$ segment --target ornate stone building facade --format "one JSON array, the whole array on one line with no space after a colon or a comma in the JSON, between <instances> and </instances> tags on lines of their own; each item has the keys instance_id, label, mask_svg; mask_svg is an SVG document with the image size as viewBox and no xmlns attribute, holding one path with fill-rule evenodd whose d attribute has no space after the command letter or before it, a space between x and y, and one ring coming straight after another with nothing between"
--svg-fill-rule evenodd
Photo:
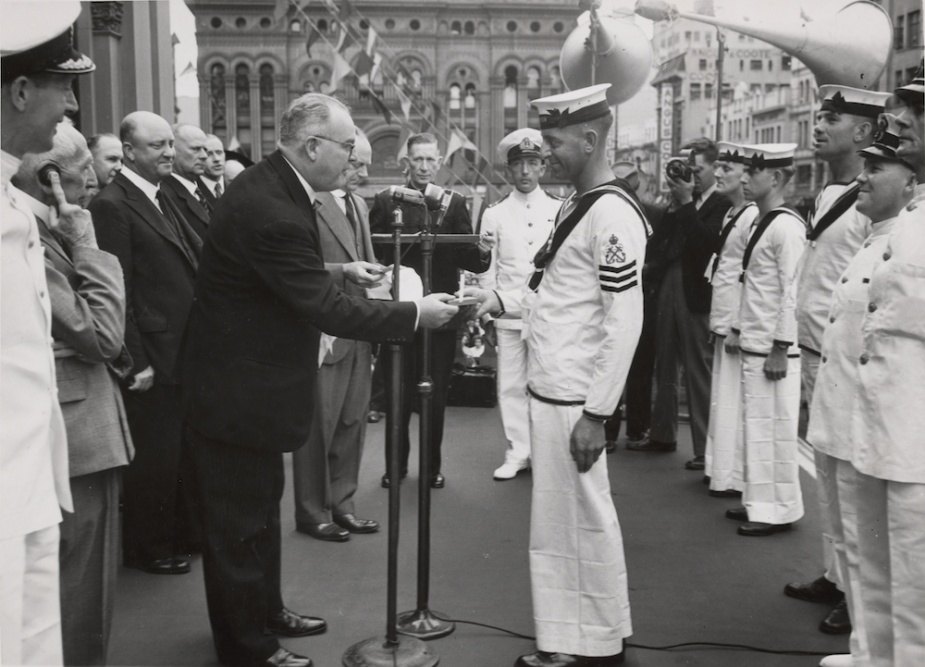
<instances>
[{"instance_id":1,"label":"ornate stone building facade","mask_svg":"<svg viewBox=\"0 0 925 667\"><path fill-rule=\"evenodd\" d=\"M357 0L346 18L356 42L338 52L356 70L373 29L376 36L375 50L384 60L363 89L354 72L337 81L335 52L340 36L334 14L322 2L292 3L284 16L274 15L275 0L186 0L196 19L201 126L258 159L275 149L277 119L291 100L312 89L337 95L351 107L358 126L370 136L374 155L368 191L401 180L397 156L401 141L408 132L433 127L444 151L452 134L478 148L455 152L438 180L464 192L479 191L490 201L506 190L501 179L500 165L495 164L495 146L506 133L524 125L538 126L528 100L562 90L559 74L559 52L579 13L577 2L557 0L508 1L458 0L453 2L376 0ZM402 107L403 99L411 101L410 121L406 122ZM390 124L377 106L380 100L393 118ZM334 0L335 9L341 9L341 0Z\"/></svg>"}]
</instances>

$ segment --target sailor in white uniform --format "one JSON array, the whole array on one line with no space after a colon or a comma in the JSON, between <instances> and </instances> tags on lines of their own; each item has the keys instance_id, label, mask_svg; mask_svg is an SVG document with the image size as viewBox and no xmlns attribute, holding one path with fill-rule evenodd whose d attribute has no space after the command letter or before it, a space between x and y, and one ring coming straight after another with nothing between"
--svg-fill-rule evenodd
<instances>
[{"instance_id":1,"label":"sailor in white uniform","mask_svg":"<svg viewBox=\"0 0 925 667\"><path fill-rule=\"evenodd\" d=\"M538 130L523 128L510 133L498 145L498 158L506 167L507 176L514 183L514 190L487 208L482 216L480 234L491 234L495 238L489 269L478 277L480 286L485 289L507 291L521 289L533 272L533 258L548 239L562 200L539 187L539 180L547 170L541 156L542 136ZM504 431L508 444L503 464L494 471L494 480L509 480L528 467L531 453L528 412L527 377L527 346L522 334L522 319L509 313L495 320L488 320L486 328L494 327L497 341L498 359L497 379L499 404Z\"/></svg>"},{"instance_id":2,"label":"sailor in white uniform","mask_svg":"<svg viewBox=\"0 0 925 667\"><path fill-rule=\"evenodd\" d=\"M744 199L741 180L745 170L744 150L742 146L726 142L718 142L719 155L714 172L717 192L727 197L732 203L723 220L714 257L707 267L712 287L710 329L715 346L712 372L710 414L705 457L705 474L710 477L710 495L717 497L738 497L744 489L744 457L741 420L741 355L726 353L724 341L738 315L741 295L740 277L743 256L748 240L748 234L758 213L757 205Z\"/></svg>"},{"instance_id":3,"label":"sailor in white uniform","mask_svg":"<svg viewBox=\"0 0 925 667\"><path fill-rule=\"evenodd\" d=\"M831 179L817 196L801 265L794 285L797 302L798 342L800 348L803 400L811 407L816 376L820 364L822 335L828 322L832 294L840 275L872 230L869 219L855 208L859 185L855 179L864 166L858 151L871 145L877 126L877 118L890 94L836 85L820 86L821 107L817 113L813 136L814 154L828 164ZM833 462L823 453L814 450L817 494L821 508L824 574L811 582L787 584L784 591L787 595L812 602L837 604L820 624L820 630L830 634L842 634L852 630L834 554L833 529L827 520L829 503L837 502Z\"/></svg>"},{"instance_id":4,"label":"sailor in white uniform","mask_svg":"<svg viewBox=\"0 0 925 667\"><path fill-rule=\"evenodd\" d=\"M866 165L859 177L858 210L870 216L874 229L837 282L822 345L822 355L807 435L815 449L831 458L839 502L829 505L836 541L836 551L854 626L850 647L853 664L874 666L925 664L925 554L920 546L925 538L925 465L922 447L925 358L925 330L922 326L925 302L925 212L903 210L916 191L915 166L897 155L899 133L895 125L883 129L873 146L862 151ZM838 664L828 658L821 664ZM919 118L922 110L919 92Z\"/></svg>"},{"instance_id":5,"label":"sailor in white uniform","mask_svg":"<svg viewBox=\"0 0 925 667\"><path fill-rule=\"evenodd\" d=\"M623 662L623 639L632 634L622 536L612 499L605 456L601 457L605 442L603 423L615 412L642 328L643 304L641 273L649 227L633 196L615 185L606 156L605 138L613 122L605 94L608 83L536 100L544 142L543 155L554 175L571 180L577 191L563 203L555 227L526 290L496 291L477 290L481 312L522 314L529 351L528 382L533 459L533 485L530 548L530 566L538 652L519 657L515 667L607 667Z\"/></svg>"},{"instance_id":6,"label":"sailor in white uniform","mask_svg":"<svg viewBox=\"0 0 925 667\"><path fill-rule=\"evenodd\" d=\"M805 223L796 213L784 206L783 192L793 174L793 154L796 144L767 144L746 147L747 169L743 180L745 197L758 205L758 216L752 227L743 257L741 302L737 320L725 342L726 352L742 354L742 403L745 452L745 476L744 507L727 510L726 517L745 522L737 531L742 536L766 536L789 529L804 513L797 460L797 435L800 393L800 362L796 339L796 323L793 301L787 298L803 249L805 238Z\"/></svg>"}]
</instances>

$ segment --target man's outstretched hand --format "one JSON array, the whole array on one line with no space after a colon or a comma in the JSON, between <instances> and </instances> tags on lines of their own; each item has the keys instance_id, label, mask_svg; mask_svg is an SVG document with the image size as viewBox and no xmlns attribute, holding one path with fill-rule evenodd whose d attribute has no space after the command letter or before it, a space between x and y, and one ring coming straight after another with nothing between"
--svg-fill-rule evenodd
<instances>
[{"instance_id":1,"label":"man's outstretched hand","mask_svg":"<svg viewBox=\"0 0 925 667\"><path fill-rule=\"evenodd\" d=\"M442 293L434 293L422 298L416 302L419 309L419 327L427 329L435 329L447 323L458 311L458 306L446 304L446 302L455 298L453 295Z\"/></svg>"}]
</instances>

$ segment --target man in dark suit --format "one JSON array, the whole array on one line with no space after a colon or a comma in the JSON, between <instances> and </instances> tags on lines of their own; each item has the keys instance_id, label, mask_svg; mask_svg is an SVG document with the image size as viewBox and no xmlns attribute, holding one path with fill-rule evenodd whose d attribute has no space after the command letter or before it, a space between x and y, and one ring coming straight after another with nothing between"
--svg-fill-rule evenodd
<instances>
[{"instance_id":1,"label":"man in dark suit","mask_svg":"<svg viewBox=\"0 0 925 667\"><path fill-rule=\"evenodd\" d=\"M370 343L337 337L327 351L322 350L323 358L318 372L313 421L307 444L293 452L293 477L296 521L296 530L322 540L340 542L347 541L352 533L373 533L379 529L378 521L356 518L353 498L357 488L359 470L366 430L366 414L370 396L372 356ZM366 289L382 282L385 267L376 264L369 231L367 206L363 200L353 194L367 175L367 166L372 160L372 149L364 134L357 133L354 156L344 189L318 193L316 212L322 255L336 283L346 294L365 297Z\"/></svg>"},{"instance_id":2,"label":"man in dark suit","mask_svg":"<svg viewBox=\"0 0 925 667\"><path fill-rule=\"evenodd\" d=\"M689 180L667 177L673 200L650 244L652 251L646 265L646 276L662 275L657 296L656 353L656 396L649 439L626 444L629 451L675 451L677 443L679 364L683 364L693 443L694 457L684 465L688 470L703 470L708 423L713 349L709 342L709 319L712 291L706 272L716 250L723 217L732 204L726 197L715 192L714 163L717 157L716 145L708 139L698 139L687 145L692 176Z\"/></svg>"},{"instance_id":3,"label":"man in dark suit","mask_svg":"<svg viewBox=\"0 0 925 667\"><path fill-rule=\"evenodd\" d=\"M417 326L433 328L446 322L458 309L443 303L450 295L433 295L414 303L386 303L345 295L325 267L315 210L317 193L344 187L356 131L347 109L332 97L307 93L293 102L280 120L280 149L242 174L217 204L203 256L183 354L184 405L205 530L203 549L204 578L215 647L221 663L239 665L265 664L307 667L312 661L281 648L275 635L304 636L325 631L326 623L319 618L298 615L284 607L280 589L280 533L279 506L284 480L282 453L302 448L310 434L321 331L333 336L396 343L412 341Z\"/></svg>"},{"instance_id":4,"label":"man in dark suit","mask_svg":"<svg viewBox=\"0 0 925 667\"><path fill-rule=\"evenodd\" d=\"M431 423L432 427L430 483L433 488L444 488L445 478L441 471L441 450L446 399L456 351L457 331L451 329L434 332L431 336L430 372L433 386ZM431 290L437 292L457 292L459 270L463 269L478 273L486 271L491 261L491 249L482 245L442 245L437 242L432 259ZM408 137L406 156L401 160L408 176L407 187L422 191L433 182L442 164L442 159L436 137L428 132ZM417 233L424 228L424 215L430 215L432 224L436 222L437 213L424 211L419 205L393 201L387 189L376 194L370 214L371 233L390 233L394 210L399 207L403 210L404 233ZM410 446L408 428L416 388L421 375L422 348L420 336L412 349L407 350L403 356L404 391L401 442L402 479L407 473ZM433 230L437 234L472 234L473 230L465 199L455 192L440 227ZM419 246L415 245L408 249L402 260L402 265L412 268L420 275L424 266ZM391 374L391 360L388 354L380 358L386 379ZM384 262L391 264L391 259L385 256L391 249L380 251ZM388 488L390 481L386 473L382 478L382 487ZM386 451L386 468L389 455Z\"/></svg>"},{"instance_id":5,"label":"man in dark suit","mask_svg":"<svg viewBox=\"0 0 925 667\"><path fill-rule=\"evenodd\" d=\"M120 125L120 137L123 142L125 166L90 204L99 246L119 258L125 279L127 308L125 341L134 363L129 379L122 388L137 456L125 473L124 504L124 556L126 565L161 574L181 574L189 571L189 562L179 556L176 510L180 484L179 474L182 428L182 418L176 360L193 296L193 285L202 242L158 184L170 176L174 155L173 131L164 119L147 111L129 113Z\"/></svg>"},{"instance_id":6,"label":"man in dark suit","mask_svg":"<svg viewBox=\"0 0 925 667\"><path fill-rule=\"evenodd\" d=\"M227 187L224 177L225 165L225 151L220 138L213 134L207 134L205 146L207 155L203 174L197 178L197 182L203 194L208 205L213 209Z\"/></svg>"},{"instance_id":7,"label":"man in dark suit","mask_svg":"<svg viewBox=\"0 0 925 667\"><path fill-rule=\"evenodd\" d=\"M122 468L130 462L133 449L119 388L113 372L128 372L132 364L123 346L125 310L125 297L121 267L116 257L98 249L90 214L76 205L86 189L92 156L85 139L69 122L59 123L51 152L25 155L13 182L27 195L25 203L35 214L45 255L45 270L52 313L52 332L58 393L67 432L70 484L75 513L65 513L61 524L60 563L63 652L65 665L105 664L115 598L119 543L119 492ZM59 169L42 181L38 172L51 162ZM49 225L54 215L57 222L52 232Z\"/></svg>"},{"instance_id":8,"label":"man in dark suit","mask_svg":"<svg viewBox=\"0 0 925 667\"><path fill-rule=\"evenodd\" d=\"M187 124L176 124L172 129L175 140L175 156L173 164L173 173L160 184L188 223L202 240L206 238L212 208L208 202L203 189L197 181L204 172L207 157L205 133L197 127Z\"/></svg>"}]
</instances>

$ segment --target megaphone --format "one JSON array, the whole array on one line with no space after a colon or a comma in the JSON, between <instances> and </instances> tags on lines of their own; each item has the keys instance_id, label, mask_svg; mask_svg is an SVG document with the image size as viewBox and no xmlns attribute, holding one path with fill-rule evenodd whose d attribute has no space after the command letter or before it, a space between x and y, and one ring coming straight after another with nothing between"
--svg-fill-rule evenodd
<instances>
[{"instance_id":1,"label":"megaphone","mask_svg":"<svg viewBox=\"0 0 925 667\"><path fill-rule=\"evenodd\" d=\"M653 56L650 41L639 27L632 23L609 16L602 16L593 8L577 18L578 25L567 37L560 54L560 70L563 82L570 90L603 83L611 83L606 97L610 105L617 105L633 97L645 83L650 71Z\"/></svg>"}]
</instances>

